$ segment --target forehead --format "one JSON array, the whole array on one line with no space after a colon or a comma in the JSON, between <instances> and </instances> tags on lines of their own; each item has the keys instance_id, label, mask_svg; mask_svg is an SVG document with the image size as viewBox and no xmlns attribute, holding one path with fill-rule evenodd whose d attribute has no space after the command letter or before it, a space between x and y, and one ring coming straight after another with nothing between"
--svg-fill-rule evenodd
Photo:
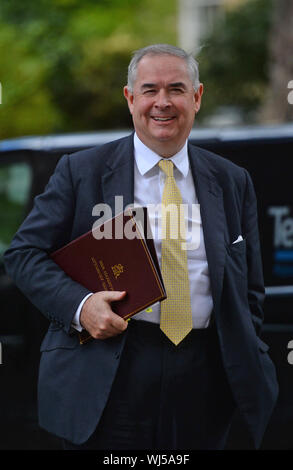
<instances>
[{"instance_id":1,"label":"forehead","mask_svg":"<svg viewBox=\"0 0 293 470\"><path fill-rule=\"evenodd\" d=\"M166 55L150 55L150 54L143 57L138 64L137 69L135 84L139 86L145 82L152 83L165 82L163 83L176 82L192 83L185 59L176 56Z\"/></svg>"}]
</instances>

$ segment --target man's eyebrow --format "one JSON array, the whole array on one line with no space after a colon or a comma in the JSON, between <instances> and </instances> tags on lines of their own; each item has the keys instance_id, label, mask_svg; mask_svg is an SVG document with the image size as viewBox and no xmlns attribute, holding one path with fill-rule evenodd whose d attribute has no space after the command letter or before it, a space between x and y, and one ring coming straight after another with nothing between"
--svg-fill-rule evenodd
<instances>
[{"instance_id":1,"label":"man's eyebrow","mask_svg":"<svg viewBox=\"0 0 293 470\"><path fill-rule=\"evenodd\" d=\"M178 88L182 88L186 89L187 88L185 84L186 83L180 82L174 82L176 83L171 83L170 82L169 87L176 88L174 87Z\"/></svg>"},{"instance_id":2,"label":"man's eyebrow","mask_svg":"<svg viewBox=\"0 0 293 470\"><path fill-rule=\"evenodd\" d=\"M142 90L143 89L148 88L152 88L156 87L156 84L152 83L145 83L141 85Z\"/></svg>"}]
</instances>

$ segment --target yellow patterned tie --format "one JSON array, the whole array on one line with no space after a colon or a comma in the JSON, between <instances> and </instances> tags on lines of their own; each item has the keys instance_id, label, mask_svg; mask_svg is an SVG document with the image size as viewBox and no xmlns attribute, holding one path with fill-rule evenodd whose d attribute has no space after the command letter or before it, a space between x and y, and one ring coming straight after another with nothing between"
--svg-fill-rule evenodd
<instances>
[{"instance_id":1,"label":"yellow patterned tie","mask_svg":"<svg viewBox=\"0 0 293 470\"><path fill-rule=\"evenodd\" d=\"M161 260L162 274L167 293L167 299L161 302L161 318L160 325L161 329L175 345L178 345L192 329L192 319L189 282L186 250L182 248L186 241L185 233L184 212L179 210L182 203L182 197L173 175L173 163L171 160L163 159L159 161L159 166L166 175L165 184L162 199L162 256Z\"/></svg>"}]
</instances>

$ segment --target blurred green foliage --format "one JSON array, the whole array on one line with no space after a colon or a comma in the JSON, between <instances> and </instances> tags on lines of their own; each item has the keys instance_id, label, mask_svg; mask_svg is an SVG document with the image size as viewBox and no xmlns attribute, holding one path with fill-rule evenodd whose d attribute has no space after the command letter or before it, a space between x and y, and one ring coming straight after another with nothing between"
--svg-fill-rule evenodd
<instances>
[{"instance_id":1,"label":"blurred green foliage","mask_svg":"<svg viewBox=\"0 0 293 470\"><path fill-rule=\"evenodd\" d=\"M122 91L126 81L128 63L133 50L157 42L177 43L177 0L82 0L2 0L0 4L0 80L2 84L2 104L0 108L0 139L20 135L75 131L85 131L112 128L129 128L133 124ZM203 46L198 58L200 65L200 77L205 87L202 108L197 118L197 123L201 123L219 106L233 106L243 111L248 122L253 120L253 114L258 108L264 97L268 79L268 39L270 27L272 0L250 0L235 9L227 11L214 27L212 33L203 40Z\"/></svg>"},{"instance_id":2,"label":"blurred green foliage","mask_svg":"<svg viewBox=\"0 0 293 470\"><path fill-rule=\"evenodd\" d=\"M2 85L2 104L0 108L0 137L5 138L19 135L36 134L46 134L51 132L93 130L109 128L125 128L131 126L131 119L121 90L126 83L127 69L131 53L136 49L151 43L162 42L176 43L176 0L171 0L167 3L163 0L86 0L82 2L75 0L3 0L0 4L0 78Z\"/></svg>"},{"instance_id":3,"label":"blurred green foliage","mask_svg":"<svg viewBox=\"0 0 293 470\"><path fill-rule=\"evenodd\" d=\"M222 18L218 21L210 35L203 39L201 53L197 56L200 64L200 77L205 86L203 105L198 120L202 120L214 110L216 106L233 106L242 111L244 119L248 122L253 122L255 114L264 99L268 83L268 42L272 17L272 0L252 0L242 4L236 9L228 10Z\"/></svg>"}]
</instances>

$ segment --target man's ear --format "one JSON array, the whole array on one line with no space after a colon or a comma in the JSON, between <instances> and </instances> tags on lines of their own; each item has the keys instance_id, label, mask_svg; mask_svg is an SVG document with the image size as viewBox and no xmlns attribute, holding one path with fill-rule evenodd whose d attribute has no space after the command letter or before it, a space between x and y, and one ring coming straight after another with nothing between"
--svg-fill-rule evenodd
<instances>
[{"instance_id":1,"label":"man's ear","mask_svg":"<svg viewBox=\"0 0 293 470\"><path fill-rule=\"evenodd\" d=\"M133 109L133 100L134 98L133 93L130 92L128 88L128 86L124 86L123 91L125 97L127 101L130 112L132 115Z\"/></svg>"},{"instance_id":2,"label":"man's ear","mask_svg":"<svg viewBox=\"0 0 293 470\"><path fill-rule=\"evenodd\" d=\"M196 112L197 114L200 109L201 103L201 99L203 92L203 85L201 82L197 90L194 95L195 105L195 114Z\"/></svg>"}]
</instances>

